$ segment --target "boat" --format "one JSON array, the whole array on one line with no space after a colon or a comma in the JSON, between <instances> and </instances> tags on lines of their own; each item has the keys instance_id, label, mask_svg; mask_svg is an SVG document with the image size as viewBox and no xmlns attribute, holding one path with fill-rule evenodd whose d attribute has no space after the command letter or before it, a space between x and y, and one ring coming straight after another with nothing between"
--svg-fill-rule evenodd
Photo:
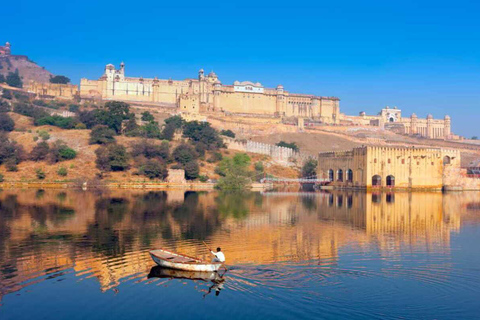
<instances>
[{"instance_id":1,"label":"boat","mask_svg":"<svg viewBox=\"0 0 480 320\"><path fill-rule=\"evenodd\" d=\"M182 254L175 253L164 249L157 249L149 252L153 260L157 264L162 267L180 270L190 271L207 272L211 272L218 271L223 264L224 263L218 263L205 261L197 258L192 257Z\"/></svg>"},{"instance_id":2,"label":"boat","mask_svg":"<svg viewBox=\"0 0 480 320\"><path fill-rule=\"evenodd\" d=\"M157 266L152 267L148 275L148 278L171 278L191 280L198 280L207 282L210 281L215 281L219 276L217 272L188 271L168 268L162 267L157 265Z\"/></svg>"}]
</instances>

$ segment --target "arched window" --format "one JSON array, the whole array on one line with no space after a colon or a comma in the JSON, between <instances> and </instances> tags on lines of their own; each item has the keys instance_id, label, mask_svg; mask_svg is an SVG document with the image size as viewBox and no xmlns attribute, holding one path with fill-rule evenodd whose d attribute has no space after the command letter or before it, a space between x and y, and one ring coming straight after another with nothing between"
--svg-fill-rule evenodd
<instances>
[{"instance_id":1,"label":"arched window","mask_svg":"<svg viewBox=\"0 0 480 320\"><path fill-rule=\"evenodd\" d=\"M330 182L334 181L334 172L331 168L329 171L328 169L328 178Z\"/></svg>"},{"instance_id":2,"label":"arched window","mask_svg":"<svg viewBox=\"0 0 480 320\"><path fill-rule=\"evenodd\" d=\"M443 159L443 163L444 165L446 164L450 164L451 162L451 160L449 156L445 156Z\"/></svg>"},{"instance_id":3,"label":"arched window","mask_svg":"<svg viewBox=\"0 0 480 320\"><path fill-rule=\"evenodd\" d=\"M343 195L339 195L341 194L337 195L337 207L341 208L343 205Z\"/></svg>"},{"instance_id":4,"label":"arched window","mask_svg":"<svg viewBox=\"0 0 480 320\"><path fill-rule=\"evenodd\" d=\"M347 181L349 182L353 182L353 171L350 169L348 169L347 172Z\"/></svg>"},{"instance_id":5,"label":"arched window","mask_svg":"<svg viewBox=\"0 0 480 320\"><path fill-rule=\"evenodd\" d=\"M343 182L343 171L342 169L338 169L337 174L337 181Z\"/></svg>"},{"instance_id":6,"label":"arched window","mask_svg":"<svg viewBox=\"0 0 480 320\"><path fill-rule=\"evenodd\" d=\"M391 187L395 186L395 177L392 175L390 175L386 177L386 185Z\"/></svg>"},{"instance_id":7,"label":"arched window","mask_svg":"<svg viewBox=\"0 0 480 320\"><path fill-rule=\"evenodd\" d=\"M381 186L381 177L378 175L374 175L372 178L372 186Z\"/></svg>"}]
</instances>

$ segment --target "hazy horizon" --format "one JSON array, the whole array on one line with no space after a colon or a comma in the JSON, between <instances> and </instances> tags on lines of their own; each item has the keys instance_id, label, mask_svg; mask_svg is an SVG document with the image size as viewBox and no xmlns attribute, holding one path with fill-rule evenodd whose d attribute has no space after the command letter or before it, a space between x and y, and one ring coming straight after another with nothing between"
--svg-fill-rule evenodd
<instances>
[{"instance_id":1,"label":"hazy horizon","mask_svg":"<svg viewBox=\"0 0 480 320\"><path fill-rule=\"evenodd\" d=\"M145 2L134 7L128 2L65 2L50 1L48 5L31 1L4 3L0 17L3 22L0 43L11 42L13 54L23 54L53 73L65 75L78 85L80 78L98 79L107 63L119 64L125 61L127 76L136 76L180 79L196 77L199 69L204 68L206 72L215 71L223 84L232 84L234 80L259 82L268 88L281 84L290 92L340 97L340 111L355 116L360 110L374 115L386 105L402 109L402 116L409 117L413 112L424 119L430 112L436 118L442 118L447 114L451 116L453 132L468 137L480 135L476 123L480 118L478 111L480 100L480 56L477 43L480 36L480 23L476 17L480 4L460 0L454 7L431 1L416 2L407 0L399 5L377 1L366 3L345 1L340 4L300 1L289 6L282 2L266 1L245 6L221 2L197 3L182 2L182 6L157 2Z\"/></svg>"}]
</instances>

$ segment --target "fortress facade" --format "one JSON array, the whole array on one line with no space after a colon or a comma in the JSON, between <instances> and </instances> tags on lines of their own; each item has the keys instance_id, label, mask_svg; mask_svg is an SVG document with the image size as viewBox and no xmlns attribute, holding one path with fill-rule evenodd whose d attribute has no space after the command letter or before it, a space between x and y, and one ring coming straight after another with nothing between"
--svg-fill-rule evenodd
<instances>
[{"instance_id":1,"label":"fortress facade","mask_svg":"<svg viewBox=\"0 0 480 320\"><path fill-rule=\"evenodd\" d=\"M193 113L204 112L222 112L236 114L247 114L286 117L306 117L330 124L338 124L340 116L339 105L339 99L335 97L325 97L303 94L296 94L286 91L283 86L279 85L275 88L265 88L260 84L247 81L242 82L236 81L231 85L223 85L214 71L205 76L204 69L199 70L198 77L182 80L168 80L155 78L151 79L131 77L125 77L125 64L121 63L118 70L114 65L108 64L105 68L104 74L97 80L81 79L80 88L80 98L91 98L163 104L178 107L183 112Z\"/></svg>"},{"instance_id":2,"label":"fortress facade","mask_svg":"<svg viewBox=\"0 0 480 320\"><path fill-rule=\"evenodd\" d=\"M396 107L392 108L387 107L382 109L377 115L368 115L364 112L360 112L359 116L348 116L341 113L341 124L350 125L376 126L390 130L399 134L412 135L433 139L454 139L457 137L451 133L451 121L450 116L446 115L443 119L434 119L430 113L425 119L418 118L414 112L410 117L402 117L401 110Z\"/></svg>"},{"instance_id":3,"label":"fortress facade","mask_svg":"<svg viewBox=\"0 0 480 320\"><path fill-rule=\"evenodd\" d=\"M450 187L447 178L452 169L459 169L461 164L460 151L435 148L391 147L362 146L349 151L333 152L325 152L318 155L317 177L330 180L330 185L340 188L364 188L368 189L383 188L426 189L433 189L440 190L445 187Z\"/></svg>"}]
</instances>

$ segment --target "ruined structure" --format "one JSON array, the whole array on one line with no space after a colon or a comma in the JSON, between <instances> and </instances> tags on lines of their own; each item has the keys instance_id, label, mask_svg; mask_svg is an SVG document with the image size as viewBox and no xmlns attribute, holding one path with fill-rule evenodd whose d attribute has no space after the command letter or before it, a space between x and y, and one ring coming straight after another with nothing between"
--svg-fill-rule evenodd
<instances>
[{"instance_id":1,"label":"ruined structure","mask_svg":"<svg viewBox=\"0 0 480 320\"><path fill-rule=\"evenodd\" d=\"M114 65L108 64L105 68L104 74L97 80L81 79L80 88L80 97L85 98L91 98L165 104L178 107L180 111L193 113L204 112L221 112L237 114L253 114L267 116L306 117L330 124L339 123L339 99L334 97L324 97L291 93L285 90L283 86L279 85L275 88L265 88L260 84L247 81L242 82L236 81L231 85L223 85L213 71L205 76L204 69L199 70L197 79L173 80L126 77L125 72L125 64L121 63L118 70Z\"/></svg>"},{"instance_id":2,"label":"ruined structure","mask_svg":"<svg viewBox=\"0 0 480 320\"><path fill-rule=\"evenodd\" d=\"M460 168L460 152L456 150L451 150L435 148L380 147L364 146L349 151L320 153L318 157L318 169L317 174L319 178L328 179L333 186L340 188L384 188L425 189L433 189L438 190L449 186L445 183L447 169L451 167Z\"/></svg>"},{"instance_id":3,"label":"ruined structure","mask_svg":"<svg viewBox=\"0 0 480 320\"><path fill-rule=\"evenodd\" d=\"M6 42L4 46L0 46L0 57L3 56L9 56L11 53L11 46L9 42Z\"/></svg>"}]
</instances>

